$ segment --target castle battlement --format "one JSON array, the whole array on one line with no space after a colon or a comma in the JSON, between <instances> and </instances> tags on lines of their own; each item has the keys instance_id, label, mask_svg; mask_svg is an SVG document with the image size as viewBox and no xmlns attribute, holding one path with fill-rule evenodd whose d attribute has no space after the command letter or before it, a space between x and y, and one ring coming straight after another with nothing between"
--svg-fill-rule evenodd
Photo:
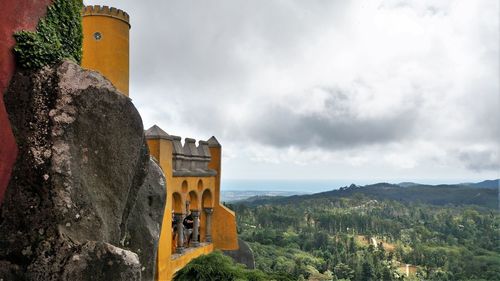
<instances>
[{"instance_id":1,"label":"castle battlement","mask_svg":"<svg viewBox=\"0 0 500 281\"><path fill-rule=\"evenodd\" d=\"M211 160L211 156L208 141L199 140L196 146L196 139L188 138L184 138L184 146L182 143L182 138L178 136L170 135L157 126L155 125L144 132L148 140L157 139L163 139L172 142L172 173L174 177L187 177L191 176L196 177L208 177L216 175L216 171L208 168L208 165Z\"/></svg>"},{"instance_id":2,"label":"castle battlement","mask_svg":"<svg viewBox=\"0 0 500 281\"><path fill-rule=\"evenodd\" d=\"M130 28L130 18L128 14L122 10L112 7L106 6L94 5L92 6L87 6L82 9L82 15L83 17L88 16L106 16L118 19L123 21L129 25Z\"/></svg>"},{"instance_id":3,"label":"castle battlement","mask_svg":"<svg viewBox=\"0 0 500 281\"><path fill-rule=\"evenodd\" d=\"M181 143L181 137L176 136L172 136L173 148L173 176L199 176L197 177L215 176L216 172L208 168L208 164L211 160L210 150L207 141L198 140L198 146L196 146L196 140L191 138L185 138L183 147Z\"/></svg>"}]
</instances>

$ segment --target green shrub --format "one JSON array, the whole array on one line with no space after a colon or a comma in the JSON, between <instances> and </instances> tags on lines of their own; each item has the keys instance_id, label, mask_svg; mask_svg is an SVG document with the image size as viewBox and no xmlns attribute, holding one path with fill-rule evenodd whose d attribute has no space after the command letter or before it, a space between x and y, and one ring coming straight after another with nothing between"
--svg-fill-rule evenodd
<instances>
[{"instance_id":1,"label":"green shrub","mask_svg":"<svg viewBox=\"0 0 500 281\"><path fill-rule=\"evenodd\" d=\"M80 64L82 56L82 29L81 12L83 5L82 0L56 0L48 7L46 16L39 21L36 31L21 31L14 34L17 43L13 50L18 62L22 67L32 69L55 63L63 59L68 58Z\"/></svg>"},{"instance_id":2,"label":"green shrub","mask_svg":"<svg viewBox=\"0 0 500 281\"><path fill-rule=\"evenodd\" d=\"M224 256L220 251L216 251L207 255L203 255L193 260L175 274L174 281L190 281L194 280L201 281L266 281L271 280L266 274L259 270L252 270L246 269L243 265L234 263L234 262L230 257Z\"/></svg>"}]
</instances>

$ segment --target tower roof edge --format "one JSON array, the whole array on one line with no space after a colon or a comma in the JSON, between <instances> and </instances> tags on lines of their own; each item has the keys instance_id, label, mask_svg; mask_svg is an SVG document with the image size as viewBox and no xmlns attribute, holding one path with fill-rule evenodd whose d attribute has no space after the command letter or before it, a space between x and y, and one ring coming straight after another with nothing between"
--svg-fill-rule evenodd
<instances>
[{"instance_id":1,"label":"tower roof edge","mask_svg":"<svg viewBox=\"0 0 500 281\"><path fill-rule=\"evenodd\" d=\"M221 145L215 137L216 136L212 136L207 142L208 142L209 147L219 147L220 149Z\"/></svg>"},{"instance_id":2,"label":"tower roof edge","mask_svg":"<svg viewBox=\"0 0 500 281\"><path fill-rule=\"evenodd\" d=\"M171 136L159 127L156 125L154 125L144 132L147 139L163 139L172 140L172 136Z\"/></svg>"},{"instance_id":3,"label":"tower roof edge","mask_svg":"<svg viewBox=\"0 0 500 281\"><path fill-rule=\"evenodd\" d=\"M89 16L106 16L118 19L126 23L129 27L130 29L130 16L124 11L120 9L113 7L97 5L92 5L94 6L85 6L82 10L82 17Z\"/></svg>"}]
</instances>

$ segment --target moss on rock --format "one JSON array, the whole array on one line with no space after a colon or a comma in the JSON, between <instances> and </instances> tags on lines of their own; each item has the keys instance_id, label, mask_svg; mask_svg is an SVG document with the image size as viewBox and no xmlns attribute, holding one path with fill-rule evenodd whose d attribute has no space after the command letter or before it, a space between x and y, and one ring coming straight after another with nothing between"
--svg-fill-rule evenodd
<instances>
[{"instance_id":1,"label":"moss on rock","mask_svg":"<svg viewBox=\"0 0 500 281\"><path fill-rule=\"evenodd\" d=\"M54 0L53 4L48 7L46 16L39 21L36 31L21 31L14 34L17 43L14 50L19 65L25 68L32 69L40 68L47 65L53 64L67 58L79 63L81 62L82 54L82 27L81 12L83 5L82 0Z\"/></svg>"}]
</instances>

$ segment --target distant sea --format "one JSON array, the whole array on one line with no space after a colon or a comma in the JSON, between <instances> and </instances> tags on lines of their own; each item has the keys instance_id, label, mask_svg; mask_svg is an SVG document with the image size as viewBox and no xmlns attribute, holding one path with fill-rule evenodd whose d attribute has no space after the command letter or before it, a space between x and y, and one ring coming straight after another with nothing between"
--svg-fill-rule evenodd
<instances>
[{"instance_id":1,"label":"distant sea","mask_svg":"<svg viewBox=\"0 0 500 281\"><path fill-rule=\"evenodd\" d=\"M287 196L309 194L332 190L351 184L351 181L331 180L223 180L221 184L221 200L225 202L232 202L242 200L256 196Z\"/></svg>"},{"instance_id":2,"label":"distant sea","mask_svg":"<svg viewBox=\"0 0 500 281\"><path fill-rule=\"evenodd\" d=\"M223 180L221 184L221 191L282 191L291 192L299 194L310 193L314 193L332 190L355 183L356 184L367 184L371 182L357 182L346 180L242 180L238 179L238 180L233 179L231 180Z\"/></svg>"}]
</instances>

